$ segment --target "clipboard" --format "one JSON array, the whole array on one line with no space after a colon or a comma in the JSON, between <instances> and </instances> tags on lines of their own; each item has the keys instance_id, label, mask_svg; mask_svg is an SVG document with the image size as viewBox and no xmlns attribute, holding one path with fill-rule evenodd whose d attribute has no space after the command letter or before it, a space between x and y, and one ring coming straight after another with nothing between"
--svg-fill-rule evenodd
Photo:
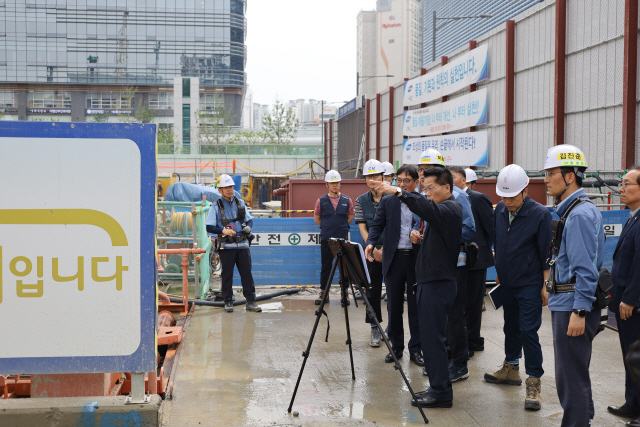
<instances>
[{"instance_id":1,"label":"clipboard","mask_svg":"<svg viewBox=\"0 0 640 427\"><path fill-rule=\"evenodd\" d=\"M506 290L500 285L496 285L488 294L491 303L494 309L496 310L503 306L506 298Z\"/></svg>"}]
</instances>

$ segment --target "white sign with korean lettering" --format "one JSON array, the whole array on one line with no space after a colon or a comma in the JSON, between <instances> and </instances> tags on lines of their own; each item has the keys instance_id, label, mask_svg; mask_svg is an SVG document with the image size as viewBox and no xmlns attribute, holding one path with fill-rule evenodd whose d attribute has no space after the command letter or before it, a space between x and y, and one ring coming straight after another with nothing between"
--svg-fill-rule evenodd
<instances>
[{"instance_id":1,"label":"white sign with korean lettering","mask_svg":"<svg viewBox=\"0 0 640 427\"><path fill-rule=\"evenodd\" d=\"M470 85L486 79L488 76L488 45L484 44L463 55L458 59L435 70L425 75L419 76L404 83L404 95L403 106L411 106L429 102L466 88Z\"/></svg>"},{"instance_id":2,"label":"white sign with korean lettering","mask_svg":"<svg viewBox=\"0 0 640 427\"><path fill-rule=\"evenodd\" d=\"M0 358L29 358L127 356L137 351L141 344L141 152L134 141L128 139L0 137L0 176L4 183L0 205L0 316L4 321ZM149 248L147 256L153 257L153 248ZM65 368L68 373L74 368Z\"/></svg>"},{"instance_id":3,"label":"white sign with korean lettering","mask_svg":"<svg viewBox=\"0 0 640 427\"><path fill-rule=\"evenodd\" d=\"M619 237L624 227L624 224L604 224L604 227L605 237Z\"/></svg>"},{"instance_id":4,"label":"white sign with korean lettering","mask_svg":"<svg viewBox=\"0 0 640 427\"><path fill-rule=\"evenodd\" d=\"M429 148L437 149L444 158L446 165L457 166L473 166L486 167L488 164L488 135L487 131L477 131L479 132L460 133L421 138L411 138L403 140L403 164L411 164L415 165L419 163L421 154Z\"/></svg>"},{"instance_id":5,"label":"white sign with korean lettering","mask_svg":"<svg viewBox=\"0 0 640 427\"><path fill-rule=\"evenodd\" d=\"M403 130L403 135L408 136L425 136L449 132L475 126L481 125L487 123L487 88L454 99L446 102L433 105L426 108L413 110L404 111Z\"/></svg>"},{"instance_id":6,"label":"white sign with korean lettering","mask_svg":"<svg viewBox=\"0 0 640 427\"><path fill-rule=\"evenodd\" d=\"M314 233L303 232L299 233L254 233L255 238L252 243L252 248L258 246L258 247L277 246L312 246L321 244L320 233ZM350 232L348 238L350 240Z\"/></svg>"}]
</instances>

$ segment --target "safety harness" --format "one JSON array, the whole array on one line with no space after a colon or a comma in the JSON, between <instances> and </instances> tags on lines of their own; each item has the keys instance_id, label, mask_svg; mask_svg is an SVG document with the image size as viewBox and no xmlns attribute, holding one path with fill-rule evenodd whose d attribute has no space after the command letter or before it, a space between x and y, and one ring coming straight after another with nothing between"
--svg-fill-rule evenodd
<instances>
[{"instance_id":1,"label":"safety harness","mask_svg":"<svg viewBox=\"0 0 640 427\"><path fill-rule=\"evenodd\" d=\"M249 237L244 231L246 224L244 220L246 216L246 210L244 206L240 204L239 200L234 194L232 201L236 203L237 208L238 212L238 217L231 219L227 219L225 215L224 205L221 198L217 200L217 205L221 215L223 228L224 228L229 224L238 221L242 222L241 223L242 228L241 232L236 232L236 236L229 236L222 234L219 237L221 241L226 242L234 242L236 243L245 240Z\"/></svg>"}]
</instances>

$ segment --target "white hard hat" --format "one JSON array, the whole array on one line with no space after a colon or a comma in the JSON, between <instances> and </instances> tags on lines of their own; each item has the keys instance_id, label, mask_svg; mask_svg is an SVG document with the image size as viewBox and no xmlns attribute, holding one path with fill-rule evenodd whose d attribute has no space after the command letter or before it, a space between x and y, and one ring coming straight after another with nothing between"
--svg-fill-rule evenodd
<instances>
[{"instance_id":1,"label":"white hard hat","mask_svg":"<svg viewBox=\"0 0 640 427\"><path fill-rule=\"evenodd\" d=\"M363 175L365 176L370 175L374 175L384 173L384 169L382 164L377 160L373 159L371 159L364 164L363 169Z\"/></svg>"},{"instance_id":2,"label":"white hard hat","mask_svg":"<svg viewBox=\"0 0 640 427\"><path fill-rule=\"evenodd\" d=\"M477 176L474 170L470 169L471 168L467 168L463 171L465 171L466 181L467 183L477 181Z\"/></svg>"},{"instance_id":3,"label":"white hard hat","mask_svg":"<svg viewBox=\"0 0 640 427\"><path fill-rule=\"evenodd\" d=\"M395 173L393 165L389 162L382 162L382 165L384 169L384 175L392 175Z\"/></svg>"},{"instance_id":4,"label":"white hard hat","mask_svg":"<svg viewBox=\"0 0 640 427\"><path fill-rule=\"evenodd\" d=\"M497 180L496 189L497 195L501 197L514 197L522 192L529 184L529 178L523 168L516 164L512 164L503 168L500 172Z\"/></svg>"},{"instance_id":5,"label":"white hard hat","mask_svg":"<svg viewBox=\"0 0 640 427\"><path fill-rule=\"evenodd\" d=\"M545 160L543 170L546 170L558 167L573 167L576 173L579 171L584 172L588 166L584 153L576 146L565 144L554 146L548 150L546 159Z\"/></svg>"},{"instance_id":6,"label":"white hard hat","mask_svg":"<svg viewBox=\"0 0 640 427\"><path fill-rule=\"evenodd\" d=\"M422 164L433 165L438 165L445 166L444 157L436 149L430 148L423 152L422 152L419 164L422 165Z\"/></svg>"},{"instance_id":7,"label":"white hard hat","mask_svg":"<svg viewBox=\"0 0 640 427\"><path fill-rule=\"evenodd\" d=\"M232 178L228 175L226 174L222 174L219 178L218 188L222 188L235 185L235 183Z\"/></svg>"},{"instance_id":8,"label":"white hard hat","mask_svg":"<svg viewBox=\"0 0 640 427\"><path fill-rule=\"evenodd\" d=\"M341 177L339 173L334 170L330 170L326 173L325 178L325 182L330 183L340 182L341 181Z\"/></svg>"}]
</instances>

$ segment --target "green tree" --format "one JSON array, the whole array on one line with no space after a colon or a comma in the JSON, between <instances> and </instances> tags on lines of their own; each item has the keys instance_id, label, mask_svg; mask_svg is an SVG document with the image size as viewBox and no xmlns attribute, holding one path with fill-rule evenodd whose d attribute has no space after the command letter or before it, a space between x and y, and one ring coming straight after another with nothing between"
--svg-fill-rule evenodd
<instances>
[{"instance_id":1,"label":"green tree","mask_svg":"<svg viewBox=\"0 0 640 427\"><path fill-rule=\"evenodd\" d=\"M109 121L109 113L107 112L102 112L104 113L100 113L93 115L93 121L96 122L101 123L105 123Z\"/></svg>"},{"instance_id":2,"label":"green tree","mask_svg":"<svg viewBox=\"0 0 640 427\"><path fill-rule=\"evenodd\" d=\"M124 85L122 92L122 97L123 101L121 107L121 111L118 115L120 121L125 123L129 123L132 121L131 117L131 113L133 109L133 103L135 95L138 91L137 86L129 85Z\"/></svg>"},{"instance_id":3,"label":"green tree","mask_svg":"<svg viewBox=\"0 0 640 427\"><path fill-rule=\"evenodd\" d=\"M136 109L135 113L135 117L139 122L144 123L150 123L154 121L156 116L154 110L149 109L147 105L143 101L140 106Z\"/></svg>"},{"instance_id":4,"label":"green tree","mask_svg":"<svg viewBox=\"0 0 640 427\"><path fill-rule=\"evenodd\" d=\"M170 126L169 128L159 128L157 137L158 149L158 154L174 154L175 150L175 143L176 139L173 130Z\"/></svg>"},{"instance_id":5,"label":"green tree","mask_svg":"<svg viewBox=\"0 0 640 427\"><path fill-rule=\"evenodd\" d=\"M249 129L243 129L236 132L229 137L228 142L231 144L238 144L253 145L263 143L265 140L265 134L262 132Z\"/></svg>"},{"instance_id":6,"label":"green tree","mask_svg":"<svg viewBox=\"0 0 640 427\"><path fill-rule=\"evenodd\" d=\"M289 144L297 137L299 122L295 116L293 110L285 105L277 99L269 112L263 117L262 128L266 140L273 144L281 145L285 144Z\"/></svg>"}]
</instances>

